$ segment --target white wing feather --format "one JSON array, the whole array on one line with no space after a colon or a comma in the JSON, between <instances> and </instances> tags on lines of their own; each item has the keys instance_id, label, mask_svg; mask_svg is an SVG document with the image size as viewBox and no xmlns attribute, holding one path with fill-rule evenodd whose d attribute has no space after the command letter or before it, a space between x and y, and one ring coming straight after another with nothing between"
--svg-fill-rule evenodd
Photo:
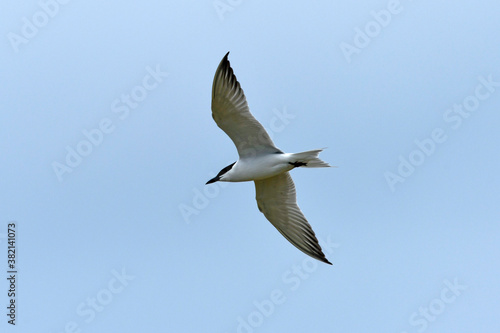
<instances>
[{"instance_id":1,"label":"white wing feather","mask_svg":"<svg viewBox=\"0 0 500 333\"><path fill-rule=\"evenodd\" d=\"M303 252L312 257L326 263L331 264L326 258L319 244L314 232L301 211L297 204L295 186L289 172L285 172L276 176L262 180L255 181L256 193L256 198L259 209L266 217L278 230L282 235L296 247Z\"/></svg>"},{"instance_id":2,"label":"white wing feather","mask_svg":"<svg viewBox=\"0 0 500 333\"><path fill-rule=\"evenodd\" d=\"M264 128L253 116L250 111L243 91L235 76L228 60L229 51L222 60L216 71L213 83L212 94L212 114L213 118L219 127L229 136L236 146L240 158L252 157L264 153L275 153L282 152L275 145Z\"/></svg>"}]
</instances>

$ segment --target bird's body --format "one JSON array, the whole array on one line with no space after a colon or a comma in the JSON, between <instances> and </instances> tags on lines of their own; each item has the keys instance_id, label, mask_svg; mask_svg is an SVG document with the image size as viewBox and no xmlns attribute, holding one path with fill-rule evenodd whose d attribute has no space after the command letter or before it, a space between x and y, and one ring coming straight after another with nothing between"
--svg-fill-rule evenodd
<instances>
[{"instance_id":1,"label":"bird's body","mask_svg":"<svg viewBox=\"0 0 500 333\"><path fill-rule=\"evenodd\" d=\"M245 96L230 66L228 59L229 51L222 60L217 69L214 79L212 91L212 116L217 124L232 140L236 146L239 156L238 161L222 169L217 176L207 182L209 184L218 181L238 182L247 181L255 181L258 208L286 239L299 249L310 256L326 263L331 264L325 257L311 227L297 205L295 187L289 171L296 167L329 167L329 165L318 158L321 149L314 150L298 153L285 153L276 147L265 130L249 111Z\"/></svg>"},{"instance_id":2,"label":"bird's body","mask_svg":"<svg viewBox=\"0 0 500 333\"><path fill-rule=\"evenodd\" d=\"M293 161L291 154L285 153L276 153L274 154L268 154L252 157L254 158L247 158L239 159L227 173L226 173L223 181L236 182L260 180L275 176L279 174L290 170L295 167L291 164Z\"/></svg>"}]
</instances>

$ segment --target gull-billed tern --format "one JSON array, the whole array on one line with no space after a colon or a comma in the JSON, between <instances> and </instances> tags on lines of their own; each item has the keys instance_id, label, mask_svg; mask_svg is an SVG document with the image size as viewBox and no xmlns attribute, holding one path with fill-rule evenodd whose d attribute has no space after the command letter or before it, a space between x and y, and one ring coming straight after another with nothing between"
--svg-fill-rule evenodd
<instances>
[{"instance_id":1,"label":"gull-billed tern","mask_svg":"<svg viewBox=\"0 0 500 333\"><path fill-rule=\"evenodd\" d=\"M257 204L259 209L287 240L300 250L310 256L325 263L331 264L326 258L319 244L314 232L296 203L296 192L294 183L289 173L291 169L298 167L330 167L317 156L323 149L314 150L298 153L285 153L276 147L264 128L253 116L250 111L243 91L235 76L228 60L229 51L221 61L215 73L212 90L212 116L219 127L229 136L236 146L239 157L238 161L222 169L213 179L209 180L206 184L222 181L233 182L251 181L255 182Z\"/></svg>"}]
</instances>

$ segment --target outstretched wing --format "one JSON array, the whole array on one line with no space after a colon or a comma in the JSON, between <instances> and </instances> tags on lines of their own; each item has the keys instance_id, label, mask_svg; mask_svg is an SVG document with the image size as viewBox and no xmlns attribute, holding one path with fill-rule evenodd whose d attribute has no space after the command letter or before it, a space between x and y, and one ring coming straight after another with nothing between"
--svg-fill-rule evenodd
<instances>
[{"instance_id":1,"label":"outstretched wing","mask_svg":"<svg viewBox=\"0 0 500 333\"><path fill-rule=\"evenodd\" d=\"M256 198L259 209L287 240L300 250L308 255L325 263L331 264L326 258L319 244L314 232L301 211L297 204L295 186L289 172L285 172L276 176L261 180L255 180L256 194Z\"/></svg>"},{"instance_id":2,"label":"outstretched wing","mask_svg":"<svg viewBox=\"0 0 500 333\"><path fill-rule=\"evenodd\" d=\"M245 95L238 82L235 76L228 60L229 51L220 63L216 71L213 83L212 94L212 114L213 118L219 127L229 136L236 146L240 158L250 157L260 154L281 152L274 144L264 128L253 116L249 110Z\"/></svg>"}]
</instances>

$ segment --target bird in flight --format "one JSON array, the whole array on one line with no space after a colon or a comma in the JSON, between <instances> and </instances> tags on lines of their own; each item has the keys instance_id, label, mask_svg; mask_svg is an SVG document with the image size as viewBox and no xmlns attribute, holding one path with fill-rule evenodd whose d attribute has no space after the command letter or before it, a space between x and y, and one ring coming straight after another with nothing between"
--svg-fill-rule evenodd
<instances>
[{"instance_id":1,"label":"bird in flight","mask_svg":"<svg viewBox=\"0 0 500 333\"><path fill-rule=\"evenodd\" d=\"M258 208L265 216L287 240L304 253L316 259L331 265L324 255L313 230L298 206L296 200L296 192L294 183L290 175L289 171L297 167L313 168L318 167L330 167L327 163L317 157L322 149L313 150L297 153L285 153L276 147L265 129L254 117L250 111L243 91L235 76L228 60L229 51L221 61L215 73L212 90L212 116L218 126L231 138L237 149L239 157L238 161L224 168L213 178L205 184L209 184L219 181L234 182L255 181L256 197Z\"/></svg>"}]
</instances>

